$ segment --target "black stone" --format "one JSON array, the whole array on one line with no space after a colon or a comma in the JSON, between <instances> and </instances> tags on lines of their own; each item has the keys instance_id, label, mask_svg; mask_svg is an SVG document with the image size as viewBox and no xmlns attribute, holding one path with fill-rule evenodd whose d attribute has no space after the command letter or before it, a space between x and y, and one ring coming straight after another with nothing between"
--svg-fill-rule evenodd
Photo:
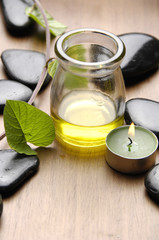
<instances>
[{"instance_id":1,"label":"black stone","mask_svg":"<svg viewBox=\"0 0 159 240\"><path fill-rule=\"evenodd\" d=\"M152 197L158 201L159 201L159 164L157 164L146 174L145 178L144 183L147 190Z\"/></svg>"},{"instance_id":2,"label":"black stone","mask_svg":"<svg viewBox=\"0 0 159 240\"><path fill-rule=\"evenodd\" d=\"M135 125L138 125L146 128L150 130L155 133L158 138L159 138L159 102L158 102L143 98L133 98L135 99L130 99L130 100L126 102L125 115L125 121L127 124L131 124L133 121Z\"/></svg>"},{"instance_id":3,"label":"black stone","mask_svg":"<svg viewBox=\"0 0 159 240\"><path fill-rule=\"evenodd\" d=\"M34 5L32 0L2 0L2 9L6 26L9 32L14 35L19 35L28 34L29 31L33 29L34 24L35 25L34 21L29 18L25 13L25 11L26 7Z\"/></svg>"},{"instance_id":4,"label":"black stone","mask_svg":"<svg viewBox=\"0 0 159 240\"><path fill-rule=\"evenodd\" d=\"M33 89L36 87L37 82L38 82L44 67L46 63L45 62L45 54L36 51L26 50L9 49L2 52L1 58L4 65L6 71L8 75L11 79L16 80L24 84ZM47 75L43 86L46 86L51 79L51 78L48 73Z\"/></svg>"},{"instance_id":5,"label":"black stone","mask_svg":"<svg viewBox=\"0 0 159 240\"><path fill-rule=\"evenodd\" d=\"M0 113L2 113L6 102L6 100L16 100L25 101L27 102L30 98L32 94L32 90L28 87L24 85L21 83L15 81L9 80L0 80Z\"/></svg>"},{"instance_id":6,"label":"black stone","mask_svg":"<svg viewBox=\"0 0 159 240\"><path fill-rule=\"evenodd\" d=\"M2 196L0 194L0 217L1 217L3 209L3 205Z\"/></svg>"},{"instance_id":7,"label":"black stone","mask_svg":"<svg viewBox=\"0 0 159 240\"><path fill-rule=\"evenodd\" d=\"M131 85L138 81L140 81L144 79L152 73L158 68L159 60L159 40L156 38L150 35L141 33L128 33L126 34L119 35L119 36L124 43L126 47L126 54L124 59L122 63L121 62L121 67L125 82L126 85Z\"/></svg>"},{"instance_id":8,"label":"black stone","mask_svg":"<svg viewBox=\"0 0 159 240\"><path fill-rule=\"evenodd\" d=\"M6 150L1 150L0 153L0 193L3 195L10 194L14 192L18 187L22 185L23 182L31 176L38 170L39 164L39 160L37 156L29 156L24 154L20 154L16 152L13 150L8 149Z\"/></svg>"}]
</instances>

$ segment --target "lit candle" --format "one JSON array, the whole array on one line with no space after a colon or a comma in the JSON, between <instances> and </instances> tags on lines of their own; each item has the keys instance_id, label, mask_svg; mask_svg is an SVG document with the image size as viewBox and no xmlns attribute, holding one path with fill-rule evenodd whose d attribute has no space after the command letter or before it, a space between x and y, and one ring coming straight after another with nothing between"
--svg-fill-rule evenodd
<instances>
[{"instance_id":1,"label":"lit candle","mask_svg":"<svg viewBox=\"0 0 159 240\"><path fill-rule=\"evenodd\" d=\"M131 124L130 127L126 125L115 129L111 131L108 135L106 139L107 150L106 155L106 160L110 166L114 169L124 173L131 173L133 174L145 172L155 164L156 154L156 150L158 147L158 140L156 136L150 131L142 127L138 126L134 126L134 124Z\"/></svg>"}]
</instances>

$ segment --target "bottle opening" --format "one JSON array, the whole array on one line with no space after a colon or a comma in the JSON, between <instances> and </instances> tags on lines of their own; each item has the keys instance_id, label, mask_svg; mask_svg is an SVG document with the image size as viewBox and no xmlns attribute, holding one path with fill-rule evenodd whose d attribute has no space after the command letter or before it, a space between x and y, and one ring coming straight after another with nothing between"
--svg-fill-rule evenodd
<instances>
[{"instance_id":1,"label":"bottle opening","mask_svg":"<svg viewBox=\"0 0 159 240\"><path fill-rule=\"evenodd\" d=\"M118 37L111 33L103 30L97 29L92 29L87 28L83 29L79 29L68 32L61 36L57 41L55 47L55 53L60 63L71 65L75 67L89 69L100 69L108 67L112 67L115 68L119 66L125 54L125 48L123 43Z\"/></svg>"}]
</instances>

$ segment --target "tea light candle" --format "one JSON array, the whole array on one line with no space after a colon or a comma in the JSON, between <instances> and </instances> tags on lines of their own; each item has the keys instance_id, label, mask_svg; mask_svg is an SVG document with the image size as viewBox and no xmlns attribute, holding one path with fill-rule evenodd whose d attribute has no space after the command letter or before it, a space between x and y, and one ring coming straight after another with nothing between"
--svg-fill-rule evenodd
<instances>
[{"instance_id":1,"label":"tea light candle","mask_svg":"<svg viewBox=\"0 0 159 240\"><path fill-rule=\"evenodd\" d=\"M131 127L126 125L120 127L113 130L107 135L106 142L107 147L106 158L107 163L114 169L120 172L125 173L135 174L145 172L155 164L156 156L156 150L158 147L158 140L156 136L149 130L139 126L134 126L132 123Z\"/></svg>"}]
</instances>

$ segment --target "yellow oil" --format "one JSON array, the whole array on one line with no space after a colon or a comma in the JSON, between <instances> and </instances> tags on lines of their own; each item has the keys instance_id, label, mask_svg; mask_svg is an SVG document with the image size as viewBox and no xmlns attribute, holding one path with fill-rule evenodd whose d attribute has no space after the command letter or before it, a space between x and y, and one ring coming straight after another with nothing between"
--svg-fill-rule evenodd
<instances>
[{"instance_id":1,"label":"yellow oil","mask_svg":"<svg viewBox=\"0 0 159 240\"><path fill-rule=\"evenodd\" d=\"M51 114L53 118L55 126L56 138L59 142L70 144L79 147L83 147L87 148L94 147L100 147L105 146L105 140L108 133L113 129L117 127L123 125L124 117L122 116L118 118L116 116L116 108L113 101L107 96L102 94L97 91L73 91L65 96L62 100L58 109L58 115L51 108Z\"/></svg>"}]
</instances>

